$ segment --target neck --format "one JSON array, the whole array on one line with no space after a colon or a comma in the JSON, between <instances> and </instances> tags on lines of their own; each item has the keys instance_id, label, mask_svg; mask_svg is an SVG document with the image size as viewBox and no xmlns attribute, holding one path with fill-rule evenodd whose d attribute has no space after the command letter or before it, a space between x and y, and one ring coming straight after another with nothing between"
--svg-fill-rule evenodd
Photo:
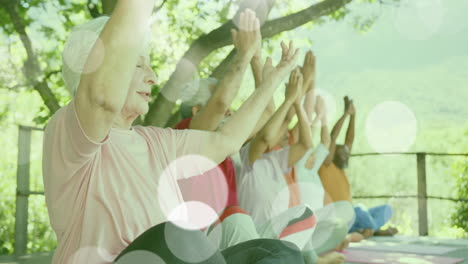
<instances>
[{"instance_id":1,"label":"neck","mask_svg":"<svg viewBox=\"0 0 468 264\"><path fill-rule=\"evenodd\" d=\"M134 121L138 116L132 115L127 115L119 114L115 119L112 127L115 128L121 129L128 130L130 129Z\"/></svg>"}]
</instances>

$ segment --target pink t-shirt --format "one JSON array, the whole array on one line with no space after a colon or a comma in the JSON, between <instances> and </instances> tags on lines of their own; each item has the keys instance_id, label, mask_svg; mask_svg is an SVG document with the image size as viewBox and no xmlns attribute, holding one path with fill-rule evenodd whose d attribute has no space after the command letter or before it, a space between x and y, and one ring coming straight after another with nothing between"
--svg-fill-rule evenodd
<instances>
[{"instance_id":1,"label":"pink t-shirt","mask_svg":"<svg viewBox=\"0 0 468 264\"><path fill-rule=\"evenodd\" d=\"M198 168L197 172L186 173L178 171L180 166L175 170L165 170L172 161L185 155L200 153L200 149L208 139L209 133L204 131L164 129L153 127L134 127L130 130L111 129L105 140L100 143L94 143L82 131L73 102L56 112L48 124L44 134L43 161L43 173L46 198L51 224L57 236L58 243L52 263L57 264L80 263L109 263L138 236L151 227L167 220L167 215L172 206L182 203L183 199L176 180L201 174L209 168ZM164 178L164 189L157 189Z\"/></svg>"}]
</instances>

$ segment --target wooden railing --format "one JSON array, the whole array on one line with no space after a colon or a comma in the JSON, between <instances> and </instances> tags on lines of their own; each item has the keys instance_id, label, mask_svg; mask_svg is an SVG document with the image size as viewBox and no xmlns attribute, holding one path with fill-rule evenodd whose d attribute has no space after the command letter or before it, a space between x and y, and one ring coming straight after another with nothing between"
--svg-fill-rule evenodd
<instances>
[{"instance_id":1,"label":"wooden railing","mask_svg":"<svg viewBox=\"0 0 468 264\"><path fill-rule=\"evenodd\" d=\"M420 236L428 236L428 218L427 199L433 199L448 200L456 202L468 202L468 199L460 199L449 197L427 196L427 185L426 162L426 156L468 156L468 153L445 153L423 152L388 152L384 153L363 153L350 155L353 157L373 156L384 155L416 155L417 167L417 195L390 195L368 196L353 196L353 198L369 199L388 198L418 198L418 229Z\"/></svg>"},{"instance_id":2,"label":"wooden railing","mask_svg":"<svg viewBox=\"0 0 468 264\"><path fill-rule=\"evenodd\" d=\"M31 131L41 131L43 129L25 126L19 126L18 144L17 175L16 205L15 220L15 233L14 252L16 256L24 256L27 252L27 238L28 216L28 200L30 195L44 195L44 192L40 191L30 191L30 160L31 138Z\"/></svg>"},{"instance_id":3,"label":"wooden railing","mask_svg":"<svg viewBox=\"0 0 468 264\"><path fill-rule=\"evenodd\" d=\"M27 250L27 237L28 215L28 199L30 195L44 195L44 192L36 190L31 191L29 187L30 177L30 158L31 136L31 131L44 131L40 128L24 126L19 126L18 149L17 183L16 200L16 209L15 236L14 251L16 256L21 256L26 254ZM426 156L468 156L468 153L453 154L437 153L430 153L416 152L414 153L369 153L353 154L352 157L384 155L416 155L417 159L417 168L418 190L417 195L396 196L394 195L368 196L355 196L354 198L374 199L377 198L418 198L419 231L420 236L427 236L428 234L427 199L435 198L456 201L463 201L468 202L468 199L465 200L446 197L427 196L426 173Z\"/></svg>"}]
</instances>

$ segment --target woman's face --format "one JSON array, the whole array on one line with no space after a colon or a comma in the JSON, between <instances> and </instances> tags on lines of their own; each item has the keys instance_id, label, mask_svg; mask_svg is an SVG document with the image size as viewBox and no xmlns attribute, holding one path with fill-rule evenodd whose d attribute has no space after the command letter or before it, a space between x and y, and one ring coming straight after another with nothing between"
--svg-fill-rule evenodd
<instances>
[{"instance_id":1,"label":"woman's face","mask_svg":"<svg viewBox=\"0 0 468 264\"><path fill-rule=\"evenodd\" d=\"M152 87L156 81L156 76L149 63L149 58L146 54L145 56L141 55L138 59L133 77L122 112L123 116L136 116L143 115L147 113L149 109L149 104L151 93Z\"/></svg>"}]
</instances>

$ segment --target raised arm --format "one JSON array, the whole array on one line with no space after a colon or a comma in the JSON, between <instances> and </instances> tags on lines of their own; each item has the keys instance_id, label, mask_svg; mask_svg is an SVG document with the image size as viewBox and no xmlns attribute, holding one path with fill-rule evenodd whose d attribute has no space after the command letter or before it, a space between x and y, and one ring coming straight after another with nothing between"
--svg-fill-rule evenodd
<instances>
[{"instance_id":1,"label":"raised arm","mask_svg":"<svg viewBox=\"0 0 468 264\"><path fill-rule=\"evenodd\" d=\"M288 161L288 166L292 166L298 162L304 155L307 151L309 149L313 147L312 140L311 124L303 107L300 97L296 101L294 105L295 110L298 117L299 138L298 142L290 146L289 156ZM304 92L301 97L303 97Z\"/></svg>"},{"instance_id":2,"label":"raised arm","mask_svg":"<svg viewBox=\"0 0 468 264\"><path fill-rule=\"evenodd\" d=\"M306 95L304 99L304 109L307 115L309 121L313 121L313 114L315 111L315 87L316 65L316 60L314 55L312 51L308 51L305 57L303 65L301 70L303 77L303 84L306 91ZM299 134L299 122L292 130L292 132L295 143L297 142ZM295 114L294 108L292 108L291 114Z\"/></svg>"},{"instance_id":3,"label":"raised arm","mask_svg":"<svg viewBox=\"0 0 468 264\"><path fill-rule=\"evenodd\" d=\"M352 102L350 103L349 112L350 118L347 132L346 136L345 145L347 145L349 149L349 151L351 151L353 144L354 140L355 126L355 116L356 110L355 112L354 102Z\"/></svg>"},{"instance_id":4,"label":"raised arm","mask_svg":"<svg viewBox=\"0 0 468 264\"><path fill-rule=\"evenodd\" d=\"M266 123L272 116L275 112L276 108L273 96L258 122L255 128L249 137L249 140L253 138L263 127ZM259 62L260 52L259 52L253 58L251 63L255 81L256 85L256 88L261 85L262 77L260 77L263 70L263 68ZM281 61L288 61L294 54L294 45L291 41L288 47L284 42L281 42L282 54ZM292 120L287 118L285 121L287 127L288 123L289 124L288 120Z\"/></svg>"},{"instance_id":5,"label":"raised arm","mask_svg":"<svg viewBox=\"0 0 468 264\"><path fill-rule=\"evenodd\" d=\"M302 69L302 71L304 78L304 84L307 88L307 92L305 97L304 106L306 112L309 120L313 120L312 118L315 111L315 90L316 68L316 59L312 51L309 51L306 55Z\"/></svg>"},{"instance_id":6,"label":"raised arm","mask_svg":"<svg viewBox=\"0 0 468 264\"><path fill-rule=\"evenodd\" d=\"M292 71L290 76L288 85L286 91L285 100L275 113L260 131L254 138L250 147L249 158L250 163L254 163L256 160L261 158L266 149L274 146L277 142L278 135L284 131L283 124L284 126L284 121L290 108L291 108L300 92L301 87L299 81L302 82L301 72L297 69Z\"/></svg>"},{"instance_id":7,"label":"raised arm","mask_svg":"<svg viewBox=\"0 0 468 264\"><path fill-rule=\"evenodd\" d=\"M75 105L78 118L85 133L92 141L101 142L108 134L116 116L121 110L125 102L138 61L150 16L154 6L154 0L118 0L112 15L100 35L100 39L103 46L96 44L91 51L85 65L85 69L96 65L96 60L102 59L101 66L94 72L82 75L76 94Z\"/></svg>"},{"instance_id":8,"label":"raised arm","mask_svg":"<svg viewBox=\"0 0 468 264\"><path fill-rule=\"evenodd\" d=\"M330 152L325 161L324 164L328 166L332 161L335 153L336 145L336 139L337 139L342 128L343 124L349 113L348 108L349 110L349 100L347 96L344 99L345 103L345 107L343 115L340 118L336 123L333 128L331 134L329 150Z\"/></svg>"},{"instance_id":9,"label":"raised arm","mask_svg":"<svg viewBox=\"0 0 468 264\"><path fill-rule=\"evenodd\" d=\"M321 144L322 144L327 148L329 148L331 139L330 136L328 129L327 120L326 106L324 101L322 97L321 96L317 96L316 102L316 110L317 118L319 118L321 123Z\"/></svg>"},{"instance_id":10,"label":"raised arm","mask_svg":"<svg viewBox=\"0 0 468 264\"><path fill-rule=\"evenodd\" d=\"M194 129L210 131L216 130L219 124L224 117L226 111L230 106L237 94L243 79L246 70L256 51L261 44L261 38L259 24L258 20L252 10L248 9L240 14L240 20L239 31L232 29L232 34L233 42L236 49L236 54L228 71L218 84L214 93L207 103L198 114L194 116L190 124L190 129Z\"/></svg>"},{"instance_id":11,"label":"raised arm","mask_svg":"<svg viewBox=\"0 0 468 264\"><path fill-rule=\"evenodd\" d=\"M217 162L224 160L227 156L236 153L248 138L273 95L274 92L280 83L296 64L298 53L297 49L287 61L282 60L276 67L273 67L271 58L268 58L263 68L263 82L246 101L225 125L216 132L211 133L209 140L204 143L204 155Z\"/></svg>"}]
</instances>

